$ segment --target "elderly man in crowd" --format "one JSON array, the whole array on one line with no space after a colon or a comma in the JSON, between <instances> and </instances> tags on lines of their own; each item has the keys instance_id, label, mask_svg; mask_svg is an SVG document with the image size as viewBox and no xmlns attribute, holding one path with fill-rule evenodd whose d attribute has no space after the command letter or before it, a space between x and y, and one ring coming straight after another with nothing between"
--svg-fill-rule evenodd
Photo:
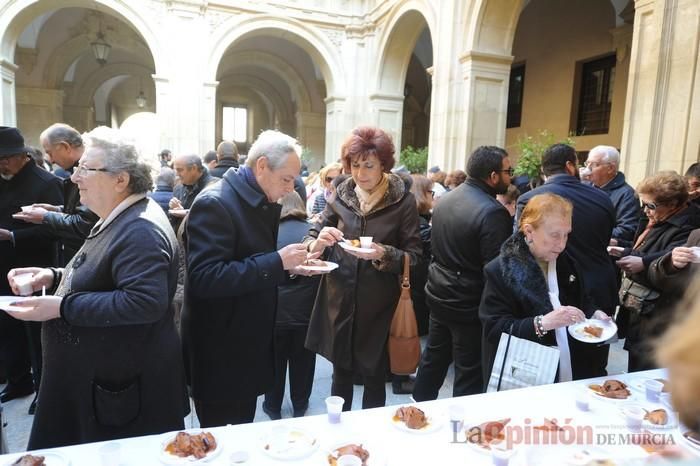
<instances>
[{"instance_id":1,"label":"elderly man in crowd","mask_svg":"<svg viewBox=\"0 0 700 466\"><path fill-rule=\"evenodd\" d=\"M496 199L496 195L506 193L513 173L506 150L492 146L481 146L472 153L467 164L468 180L453 191L446 193L434 209L432 221L432 236L431 240L433 259L429 267L426 288L426 299L430 312L428 341L418 371L413 393L416 401L436 399L450 364L454 359L455 369L453 397L483 392L482 356L482 327L478 313L484 283L483 267L499 254L502 243L511 235L513 226L509 213Z\"/></svg>"},{"instance_id":2,"label":"elderly man in crowd","mask_svg":"<svg viewBox=\"0 0 700 466\"><path fill-rule=\"evenodd\" d=\"M227 171L222 180L201 194L192 206L185 232L187 251L187 276L185 286L185 306L182 319L182 332L195 407L202 427L253 422L257 397L272 388L274 368L273 348L277 287L288 279L288 272L298 273L297 267L308 259L305 245L294 243L276 251L277 237L281 206L275 201L294 190L294 181L299 172L301 150L295 139L276 131L269 130L262 132L252 146L245 167Z\"/></svg>"},{"instance_id":3,"label":"elderly man in crowd","mask_svg":"<svg viewBox=\"0 0 700 466\"><path fill-rule=\"evenodd\" d=\"M239 167L237 146L232 141L222 141L218 146L216 152L218 163L210 171L211 176L222 178L224 174L230 168L237 168Z\"/></svg>"},{"instance_id":4,"label":"elderly man in crowd","mask_svg":"<svg viewBox=\"0 0 700 466\"><path fill-rule=\"evenodd\" d=\"M33 209L17 216L16 218L30 223L45 225L54 237L59 239L62 244L59 260L60 265L65 265L74 256L99 218L91 211L80 203L79 189L72 179L68 178L63 180L63 205L53 205L45 203L34 204ZM40 139L43 148L50 158L52 162L68 172L72 173L84 151L83 141L79 132L66 124L56 123L42 132Z\"/></svg>"},{"instance_id":5,"label":"elderly man in crowd","mask_svg":"<svg viewBox=\"0 0 700 466\"><path fill-rule=\"evenodd\" d=\"M638 226L641 213L639 201L633 187L626 183L624 174L619 171L620 153L612 146L599 145L590 150L585 165L590 171L589 179L595 186L604 190L609 196L615 209L617 221L612 233L612 245L629 243L633 238Z\"/></svg>"},{"instance_id":6,"label":"elderly man in crowd","mask_svg":"<svg viewBox=\"0 0 700 466\"><path fill-rule=\"evenodd\" d=\"M13 295L6 277L12 268L37 264L45 266L56 265L56 245L43 227L13 219L23 206L39 203L58 205L64 203L60 179L35 165L28 154L20 131L13 127L0 127L0 296ZM10 317L4 312L0 312L0 363L6 372L8 384L0 395L0 401L4 402L31 394L39 383L41 349L39 324L25 324ZM31 365L34 371L34 385L30 371Z\"/></svg>"},{"instance_id":7,"label":"elderly man in crowd","mask_svg":"<svg viewBox=\"0 0 700 466\"><path fill-rule=\"evenodd\" d=\"M210 173L212 169L214 169L218 162L216 151L211 150L213 151L208 151L202 158L204 166L205 166Z\"/></svg>"},{"instance_id":8,"label":"elderly man in crowd","mask_svg":"<svg viewBox=\"0 0 700 466\"><path fill-rule=\"evenodd\" d=\"M685 176L688 186L689 194L689 198L692 203L700 204L700 162L695 162L689 166L685 174Z\"/></svg>"},{"instance_id":9,"label":"elderly man in crowd","mask_svg":"<svg viewBox=\"0 0 700 466\"><path fill-rule=\"evenodd\" d=\"M579 266L583 276L585 290L596 307L609 315L613 315L617 302L617 293L616 270L608 255L606 248L609 244L616 221L615 209L608 195L595 187L582 183L579 178L577 157L574 148L565 144L555 144L546 149L542 158L542 167L546 180L544 184L520 196L516 212L516 224L518 224L525 206L532 197L542 193L554 193L570 201L573 205L572 231L569 236L565 250ZM597 346L578 342L574 339L572 350L588 360L589 364L580 370L577 378L595 377L605 375L608 357L609 345Z\"/></svg>"},{"instance_id":10,"label":"elderly man in crowd","mask_svg":"<svg viewBox=\"0 0 700 466\"><path fill-rule=\"evenodd\" d=\"M182 155L175 158L173 163L174 170L181 184L175 187L173 197L169 203L170 209L189 209L197 195L208 185L218 180L210 175L203 165L202 160L198 155Z\"/></svg>"},{"instance_id":11,"label":"elderly man in crowd","mask_svg":"<svg viewBox=\"0 0 700 466\"><path fill-rule=\"evenodd\" d=\"M173 196L173 192L175 183L175 172L171 169L167 167L161 167L160 172L156 179L156 186L155 190L147 195L152 199L157 202L160 207L167 213L169 209L169 203Z\"/></svg>"}]
</instances>

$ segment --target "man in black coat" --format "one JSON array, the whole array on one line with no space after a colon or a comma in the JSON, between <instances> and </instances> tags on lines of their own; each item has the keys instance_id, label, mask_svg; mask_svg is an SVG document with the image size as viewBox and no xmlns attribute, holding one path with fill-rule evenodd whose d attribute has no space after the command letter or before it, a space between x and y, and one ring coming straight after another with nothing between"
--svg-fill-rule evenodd
<instances>
[{"instance_id":1,"label":"man in black coat","mask_svg":"<svg viewBox=\"0 0 700 466\"><path fill-rule=\"evenodd\" d=\"M58 265L65 266L83 244L85 239L98 219L97 215L81 204L78 186L68 177L62 181L63 185L63 205L52 205L47 203L35 204L33 209L16 217L26 222L37 224L43 224L53 237L61 241ZM56 123L42 132L40 139L43 148L53 162L70 174L77 165L84 151L83 141L79 132L66 124Z\"/></svg>"},{"instance_id":2,"label":"man in black coat","mask_svg":"<svg viewBox=\"0 0 700 466\"><path fill-rule=\"evenodd\" d=\"M589 153L585 165L591 171L590 180L596 187L600 188L608 194L613 204L616 214L616 222L612 234L613 244L625 245L631 242L638 227L641 214L640 204L633 187L626 183L624 174L619 171L620 154L614 147L601 145L593 148Z\"/></svg>"},{"instance_id":3,"label":"man in black coat","mask_svg":"<svg viewBox=\"0 0 700 466\"><path fill-rule=\"evenodd\" d=\"M223 176L229 168L239 168L237 145L235 143L228 141L222 141L217 147L216 153L218 162L216 166L209 170L210 174L215 177L222 178Z\"/></svg>"},{"instance_id":4,"label":"man in black coat","mask_svg":"<svg viewBox=\"0 0 700 466\"><path fill-rule=\"evenodd\" d=\"M189 366L191 387L197 413L202 427L253 422L257 397L272 388L274 371L273 343L277 294L277 286L288 279L288 271L298 273L297 267L308 258L305 245L296 242L276 251L281 206L275 201L294 189L294 179L300 168L300 148L294 139L276 131L264 131L251 148L246 166L237 171L228 170L221 181L202 193L192 205L186 228L187 270L182 327L186 362Z\"/></svg>"},{"instance_id":5,"label":"man in black coat","mask_svg":"<svg viewBox=\"0 0 700 466\"><path fill-rule=\"evenodd\" d=\"M450 364L454 358L455 372L453 397L483 392L481 345L482 329L478 311L484 284L482 267L499 254L501 245L512 234L512 221L508 212L496 199L496 195L505 193L511 181L512 171L507 153L501 147L481 146L472 153L467 164L468 181L441 197L434 210L431 242L433 259L429 267L426 288L426 300L430 310L429 332L427 345L423 353L413 392L416 401L436 399Z\"/></svg>"},{"instance_id":6,"label":"man in black coat","mask_svg":"<svg viewBox=\"0 0 700 466\"><path fill-rule=\"evenodd\" d=\"M613 316L617 302L617 289L616 272L606 249L610 242L613 229L616 224L616 215L614 207L609 197L604 191L581 182L578 175L578 166L575 149L565 144L555 144L546 150L542 158L542 169L546 178L545 184L519 197L516 215L517 225L525 205L535 195L548 192L562 196L573 204L572 231L568 239L566 251L578 265L583 275L584 288L595 308ZM609 346L586 345L580 349L589 355L588 373L582 373L579 378L593 377L606 375Z\"/></svg>"},{"instance_id":7,"label":"man in black coat","mask_svg":"<svg viewBox=\"0 0 700 466\"><path fill-rule=\"evenodd\" d=\"M16 220L13 216L21 211L21 207L36 203L63 204L60 179L35 165L27 153L23 138L18 129L11 127L0 127L0 296L13 295L6 277L9 271L14 268L34 265L47 266L55 265L57 248L55 243L42 226ZM0 357L7 373L8 385L0 395L0 401L5 402L15 398L31 394L39 383L41 362L40 324L33 323L27 324L9 317L5 312L0 312ZM30 366L34 371L34 384L30 371Z\"/></svg>"}]
</instances>

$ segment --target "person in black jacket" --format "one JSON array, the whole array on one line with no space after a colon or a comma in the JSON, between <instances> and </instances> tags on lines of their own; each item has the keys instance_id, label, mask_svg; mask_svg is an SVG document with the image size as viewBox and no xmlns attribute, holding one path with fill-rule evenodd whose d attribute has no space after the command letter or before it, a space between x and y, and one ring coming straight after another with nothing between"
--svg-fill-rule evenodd
<instances>
[{"instance_id":1,"label":"person in black jacket","mask_svg":"<svg viewBox=\"0 0 700 466\"><path fill-rule=\"evenodd\" d=\"M303 416L307 409L313 383L316 355L304 347L309 320L318 289L320 278L299 276L278 287L278 296L275 329L275 377L274 386L265 393L265 399L262 406L264 412L273 420L281 418L281 407L284 395L287 367L289 367L289 385L294 417ZM282 207L277 243L278 250L290 244L300 243L307 234L310 226L307 220L305 205L297 193L293 192L286 195L278 201Z\"/></svg>"},{"instance_id":2,"label":"person in black jacket","mask_svg":"<svg viewBox=\"0 0 700 466\"><path fill-rule=\"evenodd\" d=\"M485 267L485 287L480 306L479 313L484 329L483 350L485 377L490 375L502 332L508 333L512 325L512 335L550 346L557 346L560 351L558 381L564 381L585 378L588 361L580 351L585 346L569 336L566 327L589 317L606 320L611 318L601 311L595 311L586 295L581 273L573 260L564 251L571 228L572 204L560 196L548 192L531 197L522 214L517 232L503 244L500 255Z\"/></svg>"},{"instance_id":3,"label":"person in black jacket","mask_svg":"<svg viewBox=\"0 0 700 466\"><path fill-rule=\"evenodd\" d=\"M544 184L520 196L516 213L516 225L524 207L533 196L547 192L557 194L573 203L573 228L566 246L566 251L578 265L583 274L584 289L593 302L595 308L602 310L609 316L613 315L618 301L616 274L615 268L608 255L607 250L616 221L616 216L614 207L609 197L604 191L581 182L578 176L578 164L574 148L565 144L556 144L547 148L542 158L542 167L546 180ZM588 377L605 376L608 358L609 345L598 346L588 344L581 350L589 352Z\"/></svg>"},{"instance_id":4,"label":"person in black jacket","mask_svg":"<svg viewBox=\"0 0 700 466\"><path fill-rule=\"evenodd\" d=\"M230 141L222 141L217 147L216 153L218 162L215 167L209 170L210 175L214 177L222 178L228 169L233 168L239 168L239 163L238 158L239 156L237 147L235 143Z\"/></svg>"},{"instance_id":5,"label":"person in black jacket","mask_svg":"<svg viewBox=\"0 0 700 466\"><path fill-rule=\"evenodd\" d=\"M63 201L60 179L35 165L29 157L20 130L12 127L0 127L0 296L12 295L6 276L12 268L33 265L47 266L56 265L57 244L42 226L16 220L22 207L38 203L61 205ZM33 393L39 387L41 368L40 324L23 324L0 311L0 361L8 378L8 384L0 395L0 401L4 402ZM34 377L33 381L30 366Z\"/></svg>"},{"instance_id":6,"label":"person in black jacket","mask_svg":"<svg viewBox=\"0 0 700 466\"><path fill-rule=\"evenodd\" d=\"M483 286L483 266L497 256L503 242L512 234L512 221L507 211L496 199L496 195L506 193L513 171L506 151L498 147L481 146L472 153L467 164L468 181L441 197L434 207L431 243L433 258L428 271L428 278L425 290L430 313L428 342L423 353L416 379L413 395L417 401L436 399L450 364L454 358L455 370L453 396L481 393L483 389L481 346L482 329L478 314Z\"/></svg>"},{"instance_id":7,"label":"person in black jacket","mask_svg":"<svg viewBox=\"0 0 700 466\"><path fill-rule=\"evenodd\" d=\"M46 203L36 203L31 211L21 214L18 218L24 221L36 224L43 224L62 244L59 253L59 264L64 267L81 246L98 219L97 215L81 204L77 186L69 177L63 181L63 205L53 205ZM53 163L71 173L76 166L84 151L83 141L79 132L66 124L56 123L42 132L40 139L43 148Z\"/></svg>"},{"instance_id":8,"label":"person in black jacket","mask_svg":"<svg viewBox=\"0 0 700 466\"><path fill-rule=\"evenodd\" d=\"M149 193L149 197L158 203L167 215L169 208L169 202L173 195L173 190L175 182L175 174L173 170L167 167L161 167L160 172L156 179L156 187L153 192Z\"/></svg>"},{"instance_id":9,"label":"person in black jacket","mask_svg":"<svg viewBox=\"0 0 700 466\"><path fill-rule=\"evenodd\" d=\"M269 390L274 385L274 330L277 301L277 286L286 283L289 271L294 274L305 274L295 269L308 258L304 244L294 243L276 250L281 206L275 202L294 189L294 180L299 172L301 150L295 139L276 131L269 130L262 133L252 146L245 167L227 171L222 180L201 193L192 206L186 226L184 241L187 248L187 271L185 285L185 303L182 315L182 333L195 408L202 427L252 422L255 414L257 396Z\"/></svg>"},{"instance_id":10,"label":"person in black jacket","mask_svg":"<svg viewBox=\"0 0 700 466\"><path fill-rule=\"evenodd\" d=\"M656 367L653 355L652 340L663 333L671 319L673 307L679 296L670 289L656 289L648 278L649 267L654 261L663 256L674 248L685 244L692 230L700 227L700 209L696 204L688 202L688 191L685 179L674 171L664 171L643 180L637 188L648 222L640 225L632 248L626 248L621 251L612 249L611 254L622 256L616 263L625 273L628 280L623 281L621 296L635 283L661 294L652 302L639 309L633 309L623 301L622 306L628 327L625 347L629 354L628 371L635 371L651 369Z\"/></svg>"}]
</instances>

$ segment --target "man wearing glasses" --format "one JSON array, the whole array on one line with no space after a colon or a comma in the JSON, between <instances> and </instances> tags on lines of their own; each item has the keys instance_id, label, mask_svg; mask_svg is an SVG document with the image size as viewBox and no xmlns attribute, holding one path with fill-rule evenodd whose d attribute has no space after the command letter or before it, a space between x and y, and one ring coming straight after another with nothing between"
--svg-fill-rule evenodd
<instances>
[{"instance_id":1,"label":"man wearing glasses","mask_svg":"<svg viewBox=\"0 0 700 466\"><path fill-rule=\"evenodd\" d=\"M626 183L624 174L619 171L620 154L614 147L599 145L590 150L585 165L590 172L590 180L596 187L600 188L608 194L614 206L617 218L615 227L613 228L611 246L630 244L637 229L641 213L639 203L634 188Z\"/></svg>"},{"instance_id":2,"label":"man wearing glasses","mask_svg":"<svg viewBox=\"0 0 700 466\"><path fill-rule=\"evenodd\" d=\"M63 198L60 179L35 165L29 155L20 131L13 127L0 127L0 296L13 295L6 276L12 268L37 265L46 266L55 266L56 244L42 226L29 224L15 219L16 215L24 206L40 203L59 205L63 203ZM0 367L6 374L8 384L0 394L0 402L5 402L32 394L39 383L41 347L40 342L40 324L21 322L10 317L4 312L0 312ZM29 367L33 367L34 382Z\"/></svg>"}]
</instances>

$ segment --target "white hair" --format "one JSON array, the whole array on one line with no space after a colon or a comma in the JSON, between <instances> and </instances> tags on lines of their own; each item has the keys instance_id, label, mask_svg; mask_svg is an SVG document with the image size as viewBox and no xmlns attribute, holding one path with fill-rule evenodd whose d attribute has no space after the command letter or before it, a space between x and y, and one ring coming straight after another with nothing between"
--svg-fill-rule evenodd
<instances>
[{"instance_id":1,"label":"white hair","mask_svg":"<svg viewBox=\"0 0 700 466\"><path fill-rule=\"evenodd\" d=\"M611 146L603 145L598 145L593 148L589 151L589 155L598 153L602 154L602 162L611 164L618 168L620 160L620 155L617 149Z\"/></svg>"},{"instance_id":2,"label":"white hair","mask_svg":"<svg viewBox=\"0 0 700 466\"><path fill-rule=\"evenodd\" d=\"M264 155L267 159L271 170L275 170L286 163L289 155L293 153L300 158L301 152L301 147L296 139L278 131L274 130L266 130L261 133L252 145L248 153L246 164L250 168L254 167L258 159Z\"/></svg>"}]
</instances>

